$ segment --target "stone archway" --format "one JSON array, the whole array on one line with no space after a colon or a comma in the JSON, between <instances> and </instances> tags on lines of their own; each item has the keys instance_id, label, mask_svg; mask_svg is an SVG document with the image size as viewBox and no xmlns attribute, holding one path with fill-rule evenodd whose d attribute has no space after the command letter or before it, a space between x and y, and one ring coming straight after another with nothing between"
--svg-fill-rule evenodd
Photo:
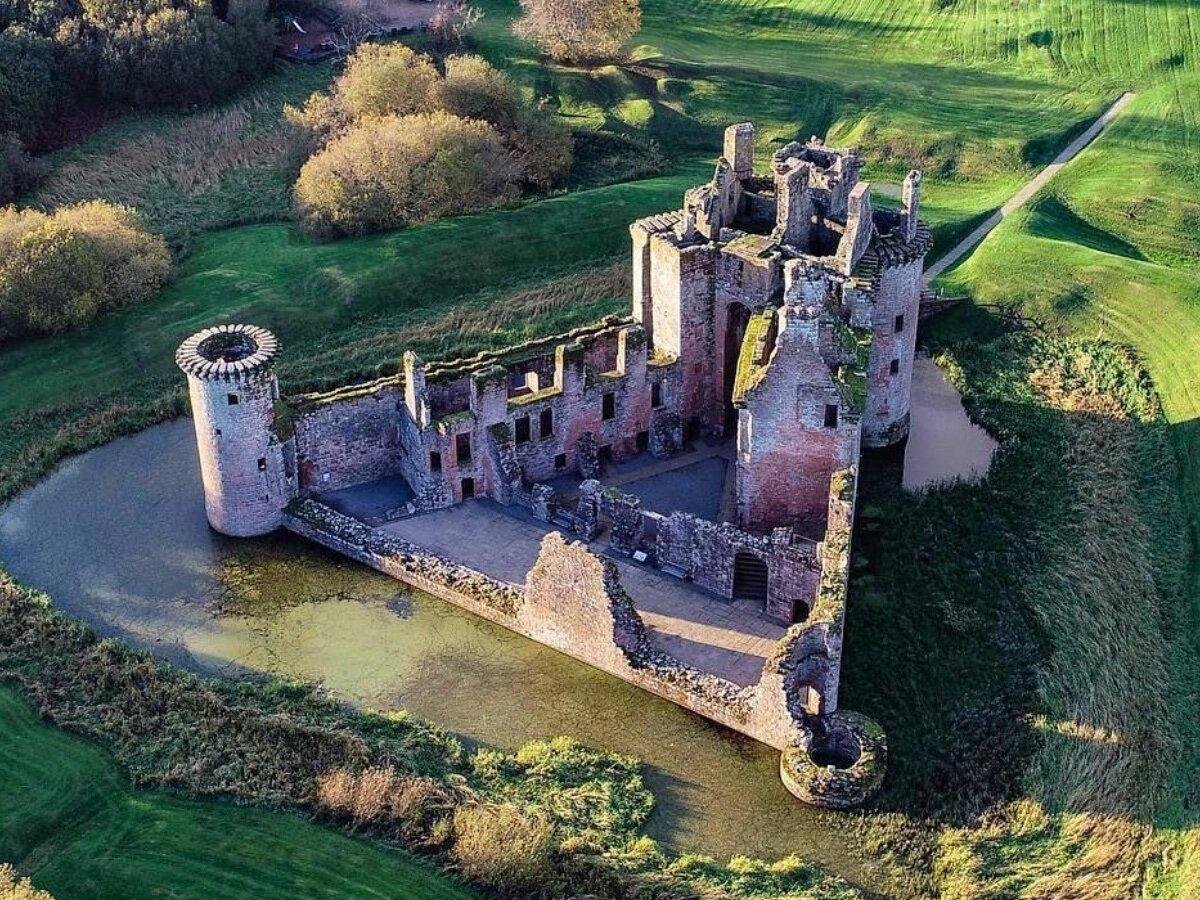
<instances>
[{"instance_id":1,"label":"stone archway","mask_svg":"<svg viewBox=\"0 0 1200 900\"><path fill-rule=\"evenodd\" d=\"M748 307L741 303L735 302L727 307L724 341L724 380L723 391L724 413L723 426L726 437L732 435L736 429L737 413L732 401L736 381L737 367L751 313Z\"/></svg>"}]
</instances>

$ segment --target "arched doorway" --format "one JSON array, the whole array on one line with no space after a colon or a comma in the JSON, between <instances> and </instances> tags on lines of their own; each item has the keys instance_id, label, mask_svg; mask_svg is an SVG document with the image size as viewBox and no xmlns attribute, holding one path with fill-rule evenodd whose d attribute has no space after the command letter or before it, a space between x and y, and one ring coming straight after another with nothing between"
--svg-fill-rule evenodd
<instances>
[{"instance_id":1,"label":"arched doorway","mask_svg":"<svg viewBox=\"0 0 1200 900\"><path fill-rule=\"evenodd\" d=\"M750 310L744 304L734 302L727 309L724 348L724 432L726 436L731 436L736 428L737 416L732 400L736 379L738 361L750 316Z\"/></svg>"},{"instance_id":2,"label":"arched doorway","mask_svg":"<svg viewBox=\"0 0 1200 900\"><path fill-rule=\"evenodd\" d=\"M762 559L752 553L736 553L734 560L733 585L733 599L752 600L766 605L769 573L767 565Z\"/></svg>"}]
</instances>

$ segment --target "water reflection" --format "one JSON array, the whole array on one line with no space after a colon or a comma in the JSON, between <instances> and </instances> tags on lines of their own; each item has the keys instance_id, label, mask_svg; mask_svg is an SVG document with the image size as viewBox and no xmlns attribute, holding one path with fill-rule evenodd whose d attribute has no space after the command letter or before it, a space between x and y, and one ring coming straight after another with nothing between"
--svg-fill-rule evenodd
<instances>
[{"instance_id":1,"label":"water reflection","mask_svg":"<svg viewBox=\"0 0 1200 900\"><path fill-rule=\"evenodd\" d=\"M772 857L796 852L866 886L879 884L880 872L858 852L857 839L833 817L800 805L781 787L776 752L547 648L287 535L249 541L225 539L210 531L204 519L191 422L181 419L73 458L0 512L0 556L24 582L49 592L61 607L105 632L148 647L164 658L204 671L227 674L266 672L322 682L333 692L369 708L410 710L471 740L511 747L530 739L568 733L589 744L636 756L647 762L647 778L659 801L650 832L672 844L724 856L740 853Z\"/></svg>"},{"instance_id":2,"label":"water reflection","mask_svg":"<svg viewBox=\"0 0 1200 900\"><path fill-rule=\"evenodd\" d=\"M934 484L960 478L968 479L983 476L986 472L997 443L988 433L970 421L957 391L934 361L926 356L918 356L914 365L910 433L904 450L903 485L908 490L918 490Z\"/></svg>"}]
</instances>

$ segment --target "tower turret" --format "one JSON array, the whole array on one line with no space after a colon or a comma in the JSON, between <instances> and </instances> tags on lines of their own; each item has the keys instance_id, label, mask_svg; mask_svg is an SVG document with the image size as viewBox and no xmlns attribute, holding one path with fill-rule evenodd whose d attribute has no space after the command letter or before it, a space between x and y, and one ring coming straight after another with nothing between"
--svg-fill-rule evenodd
<instances>
[{"instance_id":1,"label":"tower turret","mask_svg":"<svg viewBox=\"0 0 1200 900\"><path fill-rule=\"evenodd\" d=\"M919 219L921 173L914 170L905 179L902 191L904 205L899 213L889 210L874 210L874 233L870 248L873 253L873 340L868 369L868 405L863 419L862 444L869 447L889 446L905 438L908 433L922 276L925 257L932 245L932 233Z\"/></svg>"},{"instance_id":2,"label":"tower turret","mask_svg":"<svg viewBox=\"0 0 1200 900\"><path fill-rule=\"evenodd\" d=\"M208 521L215 530L231 536L254 536L268 533L281 525L282 510L296 493L295 448L286 415L282 413L274 365L279 343L271 332L253 325L219 325L190 336L176 351L176 362L186 375L195 426Z\"/></svg>"}]
</instances>

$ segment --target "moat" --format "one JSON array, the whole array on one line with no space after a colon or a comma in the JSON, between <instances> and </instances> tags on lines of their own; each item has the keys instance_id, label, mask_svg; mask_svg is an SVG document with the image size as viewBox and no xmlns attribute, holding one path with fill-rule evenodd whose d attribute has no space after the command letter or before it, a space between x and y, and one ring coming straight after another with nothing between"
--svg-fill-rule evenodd
<instances>
[{"instance_id":1,"label":"moat","mask_svg":"<svg viewBox=\"0 0 1200 900\"><path fill-rule=\"evenodd\" d=\"M878 880L871 864L856 851L854 835L838 826L838 818L798 804L778 781L776 752L525 638L290 536L249 541L225 539L210 530L204 518L191 422L185 419L145 431L68 461L0 513L0 557L23 581L49 592L66 611L177 663L211 673L269 673L322 682L337 695L374 709L407 709L472 741L507 746L560 733L642 759L659 802L650 827L655 836L675 845L722 855L741 853L775 856L797 851L867 885ZM964 475L978 471L978 453L959 461ZM956 431L971 425L961 413L949 420Z\"/></svg>"}]
</instances>

